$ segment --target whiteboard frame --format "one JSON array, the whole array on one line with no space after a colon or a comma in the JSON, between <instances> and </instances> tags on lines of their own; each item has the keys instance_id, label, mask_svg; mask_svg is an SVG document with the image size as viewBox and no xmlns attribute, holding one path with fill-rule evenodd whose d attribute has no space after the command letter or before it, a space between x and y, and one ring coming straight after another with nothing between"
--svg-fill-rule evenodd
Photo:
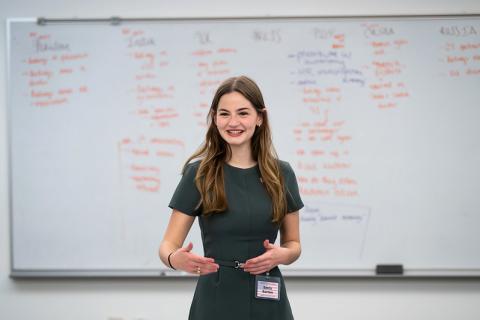
<instances>
[{"instance_id":1,"label":"whiteboard frame","mask_svg":"<svg viewBox=\"0 0 480 320\"><path fill-rule=\"evenodd\" d=\"M439 19L480 18L480 13L456 14L444 13L440 14L420 14L416 15L408 14L387 15L389 14L368 15L294 16L266 16L178 17L123 18L119 17L103 18L60 18L50 19L41 17L13 18L6 18L6 49L7 89L6 93L7 139L8 195L10 254L10 278L18 279L25 278L155 278L163 279L170 278L194 278L198 276L169 269L153 269L149 270L143 269L118 270L110 269L50 269L46 270L38 269L14 269L13 238L13 223L12 166L11 125L11 107L10 90L12 85L10 71L10 36L11 24L17 22L36 22L40 25L51 24L73 23L77 24L106 23L118 25L124 22L145 22L192 21L222 21L277 20L337 20L342 21L360 19L400 19L405 20L428 19L435 20ZM480 278L480 268L419 268L405 269L403 274L399 275L392 274L376 275L375 266L371 268L365 269L294 269L282 270L283 275L288 278L402 278L406 279L417 278Z\"/></svg>"},{"instance_id":2,"label":"whiteboard frame","mask_svg":"<svg viewBox=\"0 0 480 320\"><path fill-rule=\"evenodd\" d=\"M399 275L391 274L375 274L375 268L369 269L324 269L282 270L282 273L285 278L403 278L407 279L414 278L471 278L480 279L480 269L406 269L403 274ZM112 278L197 278L197 276L184 272L180 272L169 269L165 270L79 270L30 270L12 270L10 274L10 278Z\"/></svg>"}]
</instances>

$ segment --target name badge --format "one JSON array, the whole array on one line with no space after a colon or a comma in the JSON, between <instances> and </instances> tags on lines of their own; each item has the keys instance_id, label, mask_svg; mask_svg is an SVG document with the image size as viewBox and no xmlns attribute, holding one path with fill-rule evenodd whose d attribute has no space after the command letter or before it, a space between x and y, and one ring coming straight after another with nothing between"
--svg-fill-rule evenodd
<instances>
[{"instance_id":1,"label":"name badge","mask_svg":"<svg viewBox=\"0 0 480 320\"><path fill-rule=\"evenodd\" d=\"M279 277L265 276L261 276L257 275L255 279L255 298L261 299L274 300L280 301L280 287L281 283Z\"/></svg>"}]
</instances>

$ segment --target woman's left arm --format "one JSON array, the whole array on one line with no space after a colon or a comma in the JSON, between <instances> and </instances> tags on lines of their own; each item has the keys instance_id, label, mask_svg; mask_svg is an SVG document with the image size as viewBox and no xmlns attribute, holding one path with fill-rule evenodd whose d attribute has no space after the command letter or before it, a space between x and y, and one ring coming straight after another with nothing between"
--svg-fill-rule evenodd
<instances>
[{"instance_id":1,"label":"woman's left arm","mask_svg":"<svg viewBox=\"0 0 480 320\"><path fill-rule=\"evenodd\" d=\"M287 265L292 263L298 259L301 253L300 235L299 226L299 212L297 211L286 215L280 229L280 243L282 248L288 249L287 253L284 258L280 263Z\"/></svg>"},{"instance_id":2,"label":"woman's left arm","mask_svg":"<svg viewBox=\"0 0 480 320\"><path fill-rule=\"evenodd\" d=\"M269 271L275 267L281 264L287 265L292 263L300 257L301 250L299 224L299 211L289 213L285 216L280 229L280 247L271 243L266 239L263 244L266 250L264 254L251 259L247 260L244 266L244 271L253 274L261 274Z\"/></svg>"}]
</instances>

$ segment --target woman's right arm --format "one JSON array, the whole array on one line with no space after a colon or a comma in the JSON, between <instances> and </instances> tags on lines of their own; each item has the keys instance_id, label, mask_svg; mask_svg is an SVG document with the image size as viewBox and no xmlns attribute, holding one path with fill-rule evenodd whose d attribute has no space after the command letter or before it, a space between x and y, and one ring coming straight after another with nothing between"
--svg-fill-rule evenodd
<instances>
[{"instance_id":1,"label":"woman's right arm","mask_svg":"<svg viewBox=\"0 0 480 320\"><path fill-rule=\"evenodd\" d=\"M160 258L165 265L169 267L168 257L170 254L170 262L173 267L178 270L182 270L191 273L202 275L217 271L219 266L214 261L214 259L201 256L191 252L193 246L191 242L187 246L182 247L188 233L195 219L195 217L186 214L174 209L170 217L169 222L159 249L159 254ZM200 273L196 272L200 269Z\"/></svg>"}]
</instances>

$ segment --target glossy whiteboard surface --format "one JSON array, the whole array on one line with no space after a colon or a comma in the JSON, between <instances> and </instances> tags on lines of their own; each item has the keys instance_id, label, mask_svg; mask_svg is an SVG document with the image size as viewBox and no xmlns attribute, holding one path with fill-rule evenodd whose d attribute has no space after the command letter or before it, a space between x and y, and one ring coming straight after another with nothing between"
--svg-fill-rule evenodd
<instances>
[{"instance_id":1,"label":"glossy whiteboard surface","mask_svg":"<svg viewBox=\"0 0 480 320\"><path fill-rule=\"evenodd\" d=\"M8 31L8 94L10 161L12 272L13 276L180 275L163 267L156 253L171 211L167 205L179 179L182 165L204 139L206 116L216 87L227 77L244 74L256 80L263 92L272 126L274 142L280 158L289 162L295 170L305 207L301 212L302 257L292 265L283 267L284 274L298 276L329 275L373 275L377 264L402 264L407 275L479 275L480 266L480 107L480 19L476 17L393 17L389 18L176 20L142 23L68 23L39 26L35 22L10 20ZM186 241L194 241L194 252L203 253L197 221Z\"/></svg>"}]
</instances>

